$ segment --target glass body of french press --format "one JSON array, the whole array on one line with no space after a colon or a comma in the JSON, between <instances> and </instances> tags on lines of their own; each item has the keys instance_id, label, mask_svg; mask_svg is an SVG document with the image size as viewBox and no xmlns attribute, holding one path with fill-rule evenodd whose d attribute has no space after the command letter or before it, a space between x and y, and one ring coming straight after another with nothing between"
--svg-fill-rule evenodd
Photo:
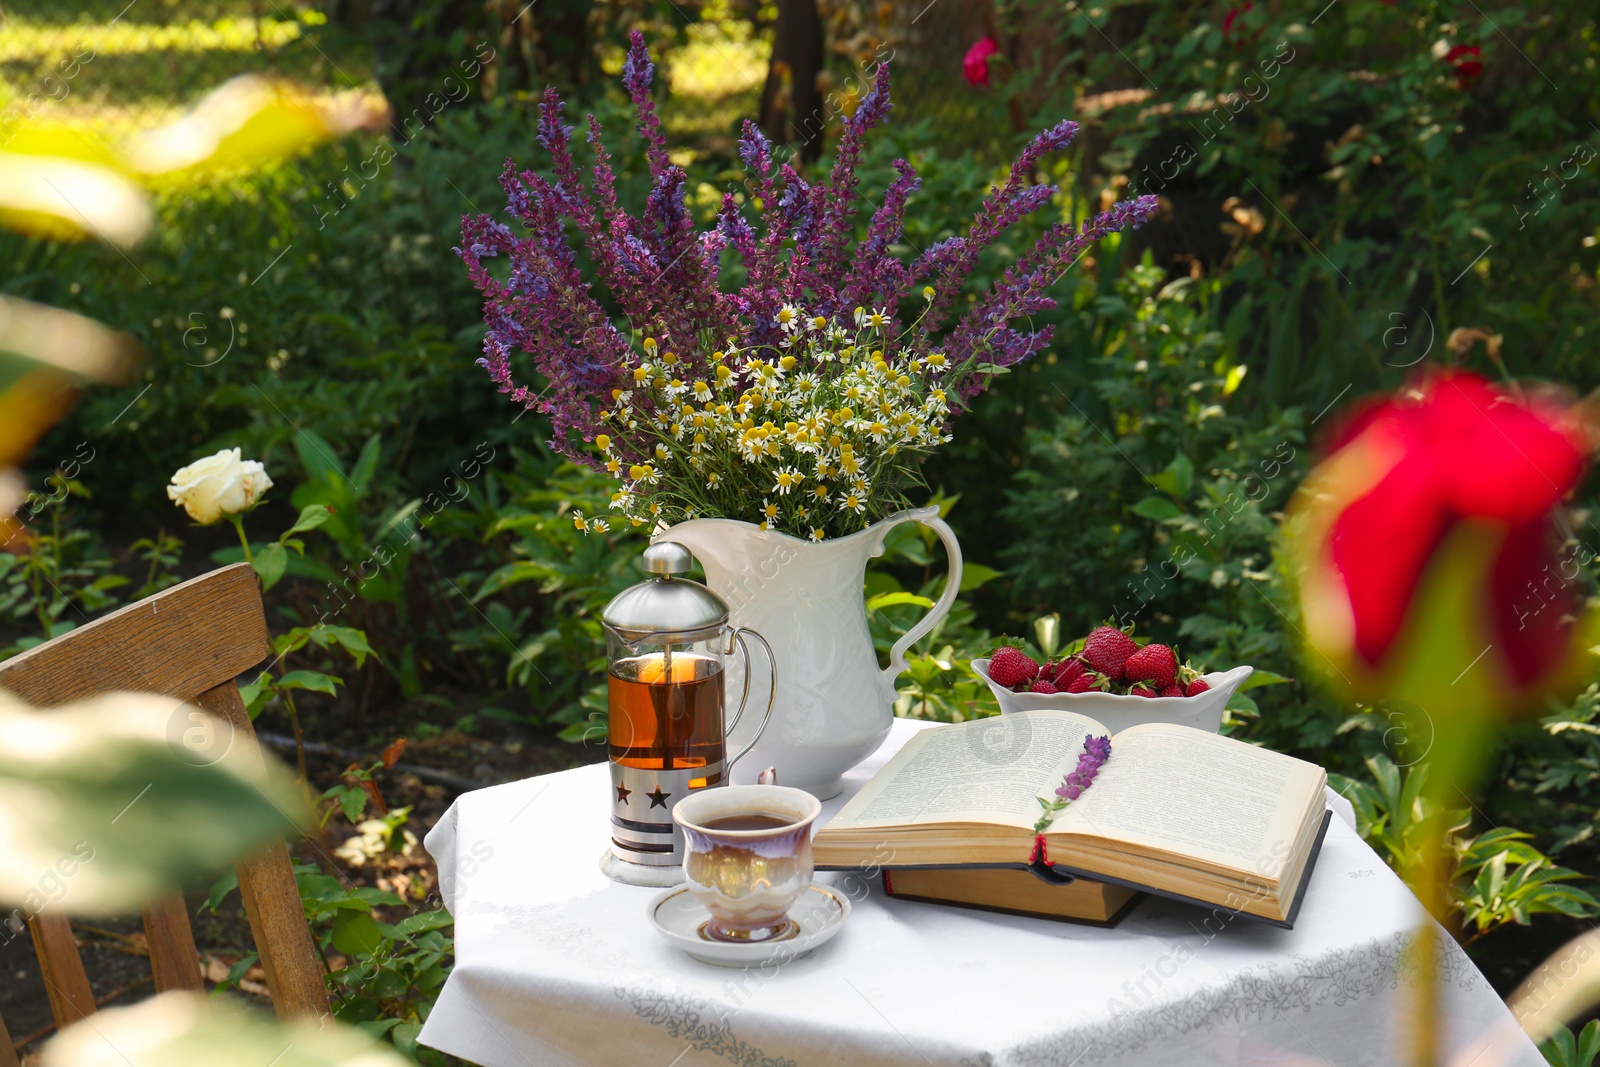
<instances>
[{"instance_id":1,"label":"glass body of french press","mask_svg":"<svg viewBox=\"0 0 1600 1067\"><path fill-rule=\"evenodd\" d=\"M643 885L673 885L682 880L683 839L670 814L675 803L693 792L725 784L733 764L753 746L770 719L776 690L776 664L766 640L753 630L730 627L728 606L702 584L681 577L694 562L689 550L674 542L658 542L645 549L643 564L653 577L616 595L601 613L608 644L608 744L610 763L611 848L602 859L602 868L616 880ZM749 703L749 642L761 645L773 668L762 725L738 751L729 753L729 737ZM731 718L725 718L724 670L737 648L745 658L744 689Z\"/></svg>"}]
</instances>

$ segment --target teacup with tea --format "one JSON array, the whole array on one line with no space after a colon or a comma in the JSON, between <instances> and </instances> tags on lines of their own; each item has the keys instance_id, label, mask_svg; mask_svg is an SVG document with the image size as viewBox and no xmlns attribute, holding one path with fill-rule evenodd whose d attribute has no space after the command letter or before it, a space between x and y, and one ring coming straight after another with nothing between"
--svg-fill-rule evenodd
<instances>
[{"instance_id":1,"label":"teacup with tea","mask_svg":"<svg viewBox=\"0 0 1600 1067\"><path fill-rule=\"evenodd\" d=\"M789 915L790 908L814 878L811 827L821 811L821 803L807 791L775 785L726 786L685 797L672 811L685 836L684 876L691 892L711 914L701 932L713 940L741 943L767 942L791 938L800 931Z\"/></svg>"}]
</instances>

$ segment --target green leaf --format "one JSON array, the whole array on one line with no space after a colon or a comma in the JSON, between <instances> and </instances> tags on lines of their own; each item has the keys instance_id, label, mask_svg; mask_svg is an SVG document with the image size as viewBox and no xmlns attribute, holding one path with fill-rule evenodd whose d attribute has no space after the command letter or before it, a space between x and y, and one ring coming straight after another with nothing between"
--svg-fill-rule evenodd
<instances>
[{"instance_id":1,"label":"green leaf","mask_svg":"<svg viewBox=\"0 0 1600 1067\"><path fill-rule=\"evenodd\" d=\"M1152 495L1144 498L1131 506L1130 510L1139 516L1157 521L1163 521L1175 518L1184 514L1181 508L1168 497Z\"/></svg>"},{"instance_id":2,"label":"green leaf","mask_svg":"<svg viewBox=\"0 0 1600 1067\"><path fill-rule=\"evenodd\" d=\"M332 943L335 949L348 956L369 954L382 943L383 937L377 922L366 912L347 910L339 913L333 922L332 931Z\"/></svg>"},{"instance_id":3,"label":"green leaf","mask_svg":"<svg viewBox=\"0 0 1600 1067\"><path fill-rule=\"evenodd\" d=\"M288 553L282 543L267 543L255 551L252 564L262 582L263 590L271 589L282 577L288 565Z\"/></svg>"},{"instance_id":4,"label":"green leaf","mask_svg":"<svg viewBox=\"0 0 1600 1067\"><path fill-rule=\"evenodd\" d=\"M369 797L364 790L357 788L347 788L339 796L339 805L346 819L353 824L357 823L364 811Z\"/></svg>"},{"instance_id":5,"label":"green leaf","mask_svg":"<svg viewBox=\"0 0 1600 1067\"><path fill-rule=\"evenodd\" d=\"M396 1049L406 1054L414 1056L418 1054L418 1040L422 1024L413 1022L402 1022L394 1028L393 1041Z\"/></svg>"},{"instance_id":6,"label":"green leaf","mask_svg":"<svg viewBox=\"0 0 1600 1067\"><path fill-rule=\"evenodd\" d=\"M345 481L344 470L338 462L335 451L327 441L312 430L297 430L294 439L295 447L309 480L341 483Z\"/></svg>"},{"instance_id":7,"label":"green leaf","mask_svg":"<svg viewBox=\"0 0 1600 1067\"><path fill-rule=\"evenodd\" d=\"M1264 686L1284 684L1294 681L1289 677L1284 676L1257 667L1252 673L1239 687L1238 691L1244 691Z\"/></svg>"},{"instance_id":8,"label":"green leaf","mask_svg":"<svg viewBox=\"0 0 1600 1067\"><path fill-rule=\"evenodd\" d=\"M447 928L454 924L454 919L448 910L441 909L433 911L418 913L408 917L396 924L396 929L401 933L408 936L431 930Z\"/></svg>"},{"instance_id":9,"label":"green leaf","mask_svg":"<svg viewBox=\"0 0 1600 1067\"><path fill-rule=\"evenodd\" d=\"M247 974L251 967L258 963L260 958L256 952L250 952L237 961L229 970L223 980L217 983L212 990L213 994L224 992L228 989L233 988Z\"/></svg>"},{"instance_id":10,"label":"green leaf","mask_svg":"<svg viewBox=\"0 0 1600 1067\"><path fill-rule=\"evenodd\" d=\"M380 658L369 643L364 631L353 627L326 625L315 627L310 639L321 647L326 648L333 644L338 644L351 653L355 660L358 668L363 664L366 657Z\"/></svg>"},{"instance_id":11,"label":"green leaf","mask_svg":"<svg viewBox=\"0 0 1600 1067\"><path fill-rule=\"evenodd\" d=\"M203 905L206 909L215 914L225 898L237 888L239 884L236 870L230 869L213 884Z\"/></svg>"},{"instance_id":12,"label":"green leaf","mask_svg":"<svg viewBox=\"0 0 1600 1067\"><path fill-rule=\"evenodd\" d=\"M356 1028L375 1040L383 1037L392 1029L400 1025L404 1021L398 1018L380 1018L378 1019L366 1020L355 1023Z\"/></svg>"},{"instance_id":13,"label":"green leaf","mask_svg":"<svg viewBox=\"0 0 1600 1067\"><path fill-rule=\"evenodd\" d=\"M44 1061L57 1067L216 1067L220 1064L270 1064L274 1067L411 1067L408 1060L352 1027L321 1018L281 1024L268 1013L239 1007L228 998L209 998L203 993L167 993L130 1007L115 1007L99 1011L89 1019L69 1027L45 1047Z\"/></svg>"},{"instance_id":14,"label":"green leaf","mask_svg":"<svg viewBox=\"0 0 1600 1067\"><path fill-rule=\"evenodd\" d=\"M363 494L369 490L381 456L381 435L375 433L366 442L351 472L351 480L355 483L357 494Z\"/></svg>"},{"instance_id":15,"label":"green leaf","mask_svg":"<svg viewBox=\"0 0 1600 1067\"><path fill-rule=\"evenodd\" d=\"M931 608L935 602L931 599L906 591L882 593L866 601L866 608L870 613L889 607L903 605L913 605L926 608Z\"/></svg>"},{"instance_id":16,"label":"green leaf","mask_svg":"<svg viewBox=\"0 0 1600 1067\"><path fill-rule=\"evenodd\" d=\"M268 671L262 671L253 682L239 686L240 695L244 702L249 716L253 720L258 717L272 695L271 684L273 676Z\"/></svg>"},{"instance_id":17,"label":"green leaf","mask_svg":"<svg viewBox=\"0 0 1600 1067\"><path fill-rule=\"evenodd\" d=\"M373 906L404 906L405 901L393 892L372 887L357 887L351 890L351 895Z\"/></svg>"},{"instance_id":18,"label":"green leaf","mask_svg":"<svg viewBox=\"0 0 1600 1067\"><path fill-rule=\"evenodd\" d=\"M277 680L275 688L280 690L289 689L299 689L335 695L339 685L343 684L341 679L316 670L296 670L287 673Z\"/></svg>"},{"instance_id":19,"label":"green leaf","mask_svg":"<svg viewBox=\"0 0 1600 1067\"><path fill-rule=\"evenodd\" d=\"M976 589L1001 576L1004 572L992 567L976 563L964 562L960 587L960 592L967 592Z\"/></svg>"},{"instance_id":20,"label":"green leaf","mask_svg":"<svg viewBox=\"0 0 1600 1067\"><path fill-rule=\"evenodd\" d=\"M1192 463L1184 453L1179 452L1166 470L1172 474L1176 490L1176 496L1182 499L1186 499L1191 491L1194 475L1194 468Z\"/></svg>"},{"instance_id":21,"label":"green leaf","mask_svg":"<svg viewBox=\"0 0 1600 1067\"><path fill-rule=\"evenodd\" d=\"M293 534L313 530L327 522L332 513L326 505L320 504L310 504L303 508L299 516L293 525L280 536L280 543Z\"/></svg>"},{"instance_id":22,"label":"green leaf","mask_svg":"<svg viewBox=\"0 0 1600 1067\"><path fill-rule=\"evenodd\" d=\"M240 855L293 831L306 820L294 782L273 761L264 772L245 743L233 741L230 727L170 698L147 694L114 694L40 714L7 700L0 708L0 841L0 903L41 907L40 872L53 872L65 885L59 905L77 914L106 914L130 910L191 878L214 877Z\"/></svg>"},{"instance_id":23,"label":"green leaf","mask_svg":"<svg viewBox=\"0 0 1600 1067\"><path fill-rule=\"evenodd\" d=\"M1225 710L1238 712L1245 715L1254 717L1259 715L1259 710L1255 701L1240 691L1236 691L1225 704Z\"/></svg>"}]
</instances>

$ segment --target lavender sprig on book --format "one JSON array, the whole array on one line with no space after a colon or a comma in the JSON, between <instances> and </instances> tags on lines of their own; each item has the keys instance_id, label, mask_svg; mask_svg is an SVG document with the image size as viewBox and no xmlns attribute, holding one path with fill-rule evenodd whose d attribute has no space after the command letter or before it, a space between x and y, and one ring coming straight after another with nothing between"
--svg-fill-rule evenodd
<instances>
[{"instance_id":1,"label":"lavender sprig on book","mask_svg":"<svg viewBox=\"0 0 1600 1067\"><path fill-rule=\"evenodd\" d=\"M1084 739L1084 752L1080 755L1076 768L1065 776L1061 785L1056 788L1054 800L1041 796L1036 798L1043 809L1043 813L1032 829L1036 834L1045 832L1057 814L1078 798L1088 789L1111 754L1110 736L1091 736Z\"/></svg>"}]
</instances>

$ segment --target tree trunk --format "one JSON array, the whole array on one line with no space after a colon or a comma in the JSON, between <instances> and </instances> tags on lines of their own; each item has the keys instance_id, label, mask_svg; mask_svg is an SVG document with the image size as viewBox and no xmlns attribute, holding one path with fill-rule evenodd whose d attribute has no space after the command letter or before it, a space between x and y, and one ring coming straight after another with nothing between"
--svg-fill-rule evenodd
<instances>
[{"instance_id":1,"label":"tree trunk","mask_svg":"<svg viewBox=\"0 0 1600 1067\"><path fill-rule=\"evenodd\" d=\"M821 152L826 119L818 81L823 59L822 27L816 0L778 0L778 12L773 49L761 102L760 124L770 138L782 144L799 144L803 160L814 160Z\"/></svg>"}]
</instances>

